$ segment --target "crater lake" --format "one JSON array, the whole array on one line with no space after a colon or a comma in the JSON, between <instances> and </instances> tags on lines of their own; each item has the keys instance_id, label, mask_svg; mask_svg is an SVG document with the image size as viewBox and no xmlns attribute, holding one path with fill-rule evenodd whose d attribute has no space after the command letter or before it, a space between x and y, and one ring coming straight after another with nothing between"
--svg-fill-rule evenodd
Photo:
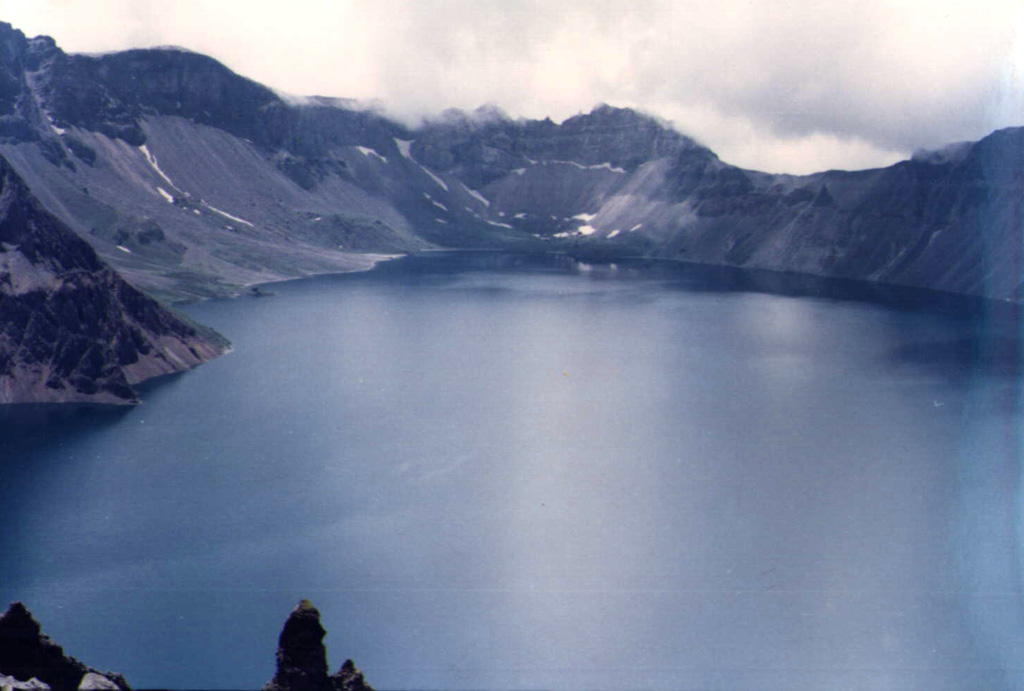
<instances>
[{"instance_id":1,"label":"crater lake","mask_svg":"<svg viewBox=\"0 0 1024 691\"><path fill-rule=\"evenodd\" d=\"M232 339L234 352L193 371L147 384L138 407L16 406L0 410L0 600L24 600L53 640L90 666L122 672L136 689L257 689L272 677L279 628L299 599L309 598L321 611L332 671L352 657L377 689L507 690L718 689L1024 689L1024 612L1021 595L1021 377L1018 312L1012 306L914 290L641 260L592 265L564 256L432 252L384 263L368 273L326 276L268 286L273 295L199 303L184 311Z\"/></svg>"}]
</instances>

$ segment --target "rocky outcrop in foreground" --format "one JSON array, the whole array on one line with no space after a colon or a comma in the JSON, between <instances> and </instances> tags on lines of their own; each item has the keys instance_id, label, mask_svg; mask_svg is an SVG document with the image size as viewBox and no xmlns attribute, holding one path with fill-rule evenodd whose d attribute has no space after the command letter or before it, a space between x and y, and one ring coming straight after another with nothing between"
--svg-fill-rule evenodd
<instances>
[{"instance_id":1,"label":"rocky outcrop in foreground","mask_svg":"<svg viewBox=\"0 0 1024 691\"><path fill-rule=\"evenodd\" d=\"M334 675L328 675L328 663L323 641L326 631L321 624L319 611L307 600L302 600L289 616L282 631L276 656L277 666L273 679L263 687L263 691L373 691L372 687L365 683L364 677L351 660L347 660Z\"/></svg>"},{"instance_id":2,"label":"rocky outcrop in foreground","mask_svg":"<svg viewBox=\"0 0 1024 691\"><path fill-rule=\"evenodd\" d=\"M100 672L65 654L61 646L42 633L40 626L22 602L13 602L0 618L0 689L27 691L132 691L124 677L116 673ZM329 676L327 657L323 641L326 632L321 624L319 611L307 600L302 600L289 616L280 635L276 659L276 672L272 680L263 687L263 691L374 691L351 660L346 660L335 674Z\"/></svg>"},{"instance_id":3,"label":"rocky outcrop in foreground","mask_svg":"<svg viewBox=\"0 0 1024 691\"><path fill-rule=\"evenodd\" d=\"M38 691L132 691L122 675L108 672L100 673L72 657L65 655L62 647L41 632L41 627L22 603L16 602L11 604L0 618L0 687Z\"/></svg>"}]
</instances>

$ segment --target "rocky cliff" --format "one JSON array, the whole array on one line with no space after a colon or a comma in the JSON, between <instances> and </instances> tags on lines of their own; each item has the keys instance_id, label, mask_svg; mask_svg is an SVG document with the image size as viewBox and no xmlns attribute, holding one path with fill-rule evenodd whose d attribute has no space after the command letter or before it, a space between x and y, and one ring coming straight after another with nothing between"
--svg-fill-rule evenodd
<instances>
[{"instance_id":1,"label":"rocky cliff","mask_svg":"<svg viewBox=\"0 0 1024 691\"><path fill-rule=\"evenodd\" d=\"M100 260L90 246L75 235L37 201L7 163L0 158L0 403L63 402L131 403L138 401L132 385L145 379L189 368L223 353L228 344L216 334L183 320L124 281Z\"/></svg>"},{"instance_id":2,"label":"rocky cliff","mask_svg":"<svg viewBox=\"0 0 1024 691\"><path fill-rule=\"evenodd\" d=\"M63 649L42 633L40 626L21 602L14 602L0 618L0 685L37 691L131 691L130 687L121 675L114 673L100 673L72 657L65 655Z\"/></svg>"},{"instance_id":3,"label":"rocky cliff","mask_svg":"<svg viewBox=\"0 0 1024 691\"><path fill-rule=\"evenodd\" d=\"M494 108L444 114L411 130L351 102L326 98L286 99L204 56L177 49L137 50L101 56L67 55L47 37L29 39L6 24L0 29L0 149L45 204L136 285L171 298L229 294L252 282L370 266L378 254L442 247L482 247L574 252L594 257L644 256L906 284L1020 301L1024 129L1010 129L878 170L825 172L804 176L773 175L736 168L662 121L631 110L602 106L563 122L512 120Z\"/></svg>"},{"instance_id":4,"label":"rocky cliff","mask_svg":"<svg viewBox=\"0 0 1024 691\"><path fill-rule=\"evenodd\" d=\"M889 168L855 172L831 171L805 176L771 175L730 166L705 147L634 111L603 106L562 123L513 123L507 120L454 118L427 128L411 152L430 160L439 171L477 182L481 193L489 200L488 214L564 250L567 241L574 252L610 258L626 255L656 256L698 262L896 283L1012 300L1022 299L1024 164L1024 127L999 131L978 142L962 144L946 152L924 153Z\"/></svg>"}]
</instances>

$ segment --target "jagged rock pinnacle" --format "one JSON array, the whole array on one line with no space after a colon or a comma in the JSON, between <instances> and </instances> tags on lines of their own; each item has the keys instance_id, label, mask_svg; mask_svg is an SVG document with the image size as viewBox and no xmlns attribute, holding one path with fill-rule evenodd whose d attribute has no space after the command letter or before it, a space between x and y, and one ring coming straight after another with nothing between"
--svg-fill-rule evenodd
<instances>
[{"instance_id":1,"label":"jagged rock pinnacle","mask_svg":"<svg viewBox=\"0 0 1024 691\"><path fill-rule=\"evenodd\" d=\"M336 674L331 677L332 691L373 691L372 687L367 684L361 671L356 668L353 661L349 658L342 666Z\"/></svg>"},{"instance_id":2,"label":"jagged rock pinnacle","mask_svg":"<svg viewBox=\"0 0 1024 691\"><path fill-rule=\"evenodd\" d=\"M322 641L326 633L320 622L320 612L307 600L302 600L289 616L280 635L278 649L276 654L277 668L274 679L264 688L268 691L320 691L328 686L328 678L326 652Z\"/></svg>"},{"instance_id":3,"label":"jagged rock pinnacle","mask_svg":"<svg viewBox=\"0 0 1024 691\"><path fill-rule=\"evenodd\" d=\"M305 598L290 614L280 635L276 657L277 667L274 678L264 687L264 691L374 691L365 682L362 674L351 660L347 660L335 675L329 677L326 651L322 641L326 633L320 622L320 612Z\"/></svg>"}]
</instances>

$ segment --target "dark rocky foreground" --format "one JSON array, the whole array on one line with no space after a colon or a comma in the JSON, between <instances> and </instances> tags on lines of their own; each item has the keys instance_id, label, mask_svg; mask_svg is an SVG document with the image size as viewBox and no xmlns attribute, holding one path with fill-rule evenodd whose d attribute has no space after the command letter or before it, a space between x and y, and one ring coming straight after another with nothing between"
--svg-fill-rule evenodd
<instances>
[{"instance_id":1,"label":"dark rocky foreground","mask_svg":"<svg viewBox=\"0 0 1024 691\"><path fill-rule=\"evenodd\" d=\"M65 654L62 648L41 632L41 627L22 603L14 602L0 618L0 688L30 691L132 691L127 681L118 673L100 672ZM276 659L276 671L273 679L264 686L262 691L373 691L352 661L347 659L334 675L328 675L327 656L323 641L326 632L321 624L319 611L307 600L302 600L289 616L280 635Z\"/></svg>"},{"instance_id":2,"label":"dark rocky foreground","mask_svg":"<svg viewBox=\"0 0 1024 691\"><path fill-rule=\"evenodd\" d=\"M18 689L29 689L59 691L99 691L131 691L130 685L117 673L100 672L65 654L61 646L55 643L42 633L40 626L21 602L14 602L0 618L0 686Z\"/></svg>"},{"instance_id":3,"label":"dark rocky foreground","mask_svg":"<svg viewBox=\"0 0 1024 691\"><path fill-rule=\"evenodd\" d=\"M289 616L280 635L276 656L277 666L273 679L263 687L263 691L374 691L365 681L363 675L355 666L352 660L346 660L335 674L330 676L325 648L322 641L326 633L320 622L320 612L307 600L302 600Z\"/></svg>"}]
</instances>

